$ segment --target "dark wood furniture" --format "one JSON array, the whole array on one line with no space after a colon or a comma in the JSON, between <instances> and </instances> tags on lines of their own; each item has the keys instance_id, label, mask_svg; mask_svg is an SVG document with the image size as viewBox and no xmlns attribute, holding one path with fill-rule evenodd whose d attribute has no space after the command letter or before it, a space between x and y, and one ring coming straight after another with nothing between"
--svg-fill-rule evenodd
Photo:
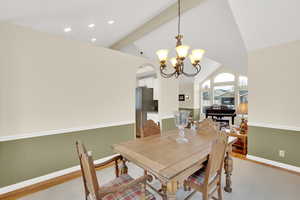
<instances>
[{"instance_id":1,"label":"dark wood furniture","mask_svg":"<svg viewBox=\"0 0 300 200\"><path fill-rule=\"evenodd\" d=\"M248 142L247 137L247 131L246 134L240 134L236 132L232 132L232 130L229 134L229 136L237 137L238 139L232 146L232 148L233 152L238 153L243 155L247 155L247 146Z\"/></svg>"},{"instance_id":2,"label":"dark wood furniture","mask_svg":"<svg viewBox=\"0 0 300 200\"><path fill-rule=\"evenodd\" d=\"M217 121L220 122L228 122L228 120L224 120L223 117L231 117L232 121L231 121L233 125L234 123L234 118L236 117L236 113L235 109L231 109L226 106L211 106L206 109L206 118L211 117Z\"/></svg>"}]
</instances>

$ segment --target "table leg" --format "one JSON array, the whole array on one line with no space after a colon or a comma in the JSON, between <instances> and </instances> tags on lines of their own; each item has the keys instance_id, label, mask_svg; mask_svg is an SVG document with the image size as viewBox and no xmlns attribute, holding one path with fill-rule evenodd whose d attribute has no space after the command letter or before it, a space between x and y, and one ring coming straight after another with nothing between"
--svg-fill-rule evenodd
<instances>
[{"instance_id":1,"label":"table leg","mask_svg":"<svg viewBox=\"0 0 300 200\"><path fill-rule=\"evenodd\" d=\"M128 172L128 168L126 164L126 160L124 158L122 161L121 170L121 174L127 174Z\"/></svg>"},{"instance_id":2,"label":"table leg","mask_svg":"<svg viewBox=\"0 0 300 200\"><path fill-rule=\"evenodd\" d=\"M229 144L228 149L226 153L224 166L226 177L226 184L224 188L225 191L229 193L233 192L232 191L232 184L231 177L233 169L233 160L231 156L232 146L230 145Z\"/></svg>"},{"instance_id":3,"label":"table leg","mask_svg":"<svg viewBox=\"0 0 300 200\"><path fill-rule=\"evenodd\" d=\"M162 190L164 194L163 200L176 200L176 195L178 188L178 182L176 181L170 181L171 182L167 183L167 185L162 184Z\"/></svg>"}]
</instances>

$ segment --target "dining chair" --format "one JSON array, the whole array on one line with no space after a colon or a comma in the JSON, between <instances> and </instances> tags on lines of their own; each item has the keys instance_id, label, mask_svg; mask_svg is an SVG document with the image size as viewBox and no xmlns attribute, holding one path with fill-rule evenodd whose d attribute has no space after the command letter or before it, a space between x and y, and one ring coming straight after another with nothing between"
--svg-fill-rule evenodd
<instances>
[{"instance_id":1,"label":"dining chair","mask_svg":"<svg viewBox=\"0 0 300 200\"><path fill-rule=\"evenodd\" d=\"M119 174L118 161L123 157L117 156L101 164L101 166L109 165L115 161L116 167L116 177L115 179L100 187L97 179L96 172L92 157L91 152L87 152L85 147L80 141L76 141L76 145L79 159L80 163L83 180L85 192L85 199L88 200L150 200L155 200L154 195L149 192L146 188L146 181L152 177L145 175L136 179L134 179L127 174L121 171L121 174Z\"/></svg>"},{"instance_id":2,"label":"dining chair","mask_svg":"<svg viewBox=\"0 0 300 200\"><path fill-rule=\"evenodd\" d=\"M142 138L154 135L158 135L161 133L160 130L159 124L158 126L153 120L147 120L144 125L143 128L142 132L141 137Z\"/></svg>"},{"instance_id":3,"label":"dining chair","mask_svg":"<svg viewBox=\"0 0 300 200\"><path fill-rule=\"evenodd\" d=\"M199 122L198 123L198 131L205 133L218 133L219 127L217 123L211 119L209 118L203 120Z\"/></svg>"},{"instance_id":4,"label":"dining chair","mask_svg":"<svg viewBox=\"0 0 300 200\"><path fill-rule=\"evenodd\" d=\"M185 199L190 199L197 191L201 192L204 200L214 199L215 200L223 200L222 193L221 180L224 158L227 145L228 135L224 132L220 132L218 137L212 145L211 151L209 155L208 163L206 167L199 170L185 180L185 185L195 190ZM215 192L218 192L218 198L213 196Z\"/></svg>"},{"instance_id":5,"label":"dining chair","mask_svg":"<svg viewBox=\"0 0 300 200\"><path fill-rule=\"evenodd\" d=\"M161 133L160 126L156 124L153 120L147 120L144 125L142 131L141 138L143 138L155 135L160 135ZM161 194L162 189L161 187L159 188L154 187L151 183L148 183L152 181L148 181L147 184L149 187L159 195L162 197L163 197L162 192ZM152 178L152 180L156 178L158 178L154 176L154 175L146 171L144 172L155 178Z\"/></svg>"}]
</instances>

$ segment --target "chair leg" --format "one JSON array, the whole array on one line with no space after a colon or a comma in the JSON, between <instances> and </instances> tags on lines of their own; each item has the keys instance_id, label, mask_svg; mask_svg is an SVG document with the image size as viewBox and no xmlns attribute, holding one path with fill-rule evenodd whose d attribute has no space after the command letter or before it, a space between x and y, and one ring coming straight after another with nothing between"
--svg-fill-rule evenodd
<instances>
[{"instance_id":1,"label":"chair leg","mask_svg":"<svg viewBox=\"0 0 300 200\"><path fill-rule=\"evenodd\" d=\"M223 200L223 196L221 184L219 184L218 187L218 200Z\"/></svg>"},{"instance_id":2,"label":"chair leg","mask_svg":"<svg viewBox=\"0 0 300 200\"><path fill-rule=\"evenodd\" d=\"M123 175L124 174L128 174L128 168L126 164L126 160L123 159L122 161L121 174Z\"/></svg>"},{"instance_id":3,"label":"chair leg","mask_svg":"<svg viewBox=\"0 0 300 200\"><path fill-rule=\"evenodd\" d=\"M140 199L145 200L146 200L146 183L144 184L142 184L142 198Z\"/></svg>"},{"instance_id":4,"label":"chair leg","mask_svg":"<svg viewBox=\"0 0 300 200\"><path fill-rule=\"evenodd\" d=\"M202 196L203 198L201 199L205 200L209 200L209 198L208 191L203 191Z\"/></svg>"}]
</instances>

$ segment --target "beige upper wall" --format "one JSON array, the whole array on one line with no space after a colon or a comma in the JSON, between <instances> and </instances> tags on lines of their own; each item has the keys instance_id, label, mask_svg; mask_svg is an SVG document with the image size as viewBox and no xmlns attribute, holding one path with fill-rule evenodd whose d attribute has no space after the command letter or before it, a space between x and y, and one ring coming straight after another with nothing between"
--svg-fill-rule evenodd
<instances>
[{"instance_id":1,"label":"beige upper wall","mask_svg":"<svg viewBox=\"0 0 300 200\"><path fill-rule=\"evenodd\" d=\"M179 86L178 79L174 78L167 79L162 77L159 75L160 84L160 88L159 93L160 91L159 110L160 117L161 119L165 118L169 118L173 116L174 116L174 111L177 111L178 109L179 104L178 101L178 88Z\"/></svg>"},{"instance_id":2,"label":"beige upper wall","mask_svg":"<svg viewBox=\"0 0 300 200\"><path fill-rule=\"evenodd\" d=\"M0 136L14 135L34 132L85 126L126 121L135 121L135 102L136 72L138 67L149 62L143 58L127 55L116 51L94 46L89 44L66 39L44 33L37 32L30 29L0 22L0 111ZM178 94L178 86L167 87L171 84L167 82L164 87L166 92L174 89ZM169 113L171 102L163 111ZM165 101L172 101L171 96ZM178 103L177 98L173 101Z\"/></svg>"},{"instance_id":3,"label":"beige upper wall","mask_svg":"<svg viewBox=\"0 0 300 200\"><path fill-rule=\"evenodd\" d=\"M300 41L296 41L290 43L254 51L249 53L249 67L248 71L249 81L249 121L256 123L267 123L285 126L300 127L300 116L299 118L300 109L299 105L300 99L300 95L299 91L300 81L299 77L300 71Z\"/></svg>"},{"instance_id":4,"label":"beige upper wall","mask_svg":"<svg viewBox=\"0 0 300 200\"><path fill-rule=\"evenodd\" d=\"M179 85L179 94L183 94L190 97L188 98L190 99L185 98L185 101L179 101L179 107L182 108L187 108L194 109L194 82L187 83L183 82L182 81Z\"/></svg>"}]
</instances>

